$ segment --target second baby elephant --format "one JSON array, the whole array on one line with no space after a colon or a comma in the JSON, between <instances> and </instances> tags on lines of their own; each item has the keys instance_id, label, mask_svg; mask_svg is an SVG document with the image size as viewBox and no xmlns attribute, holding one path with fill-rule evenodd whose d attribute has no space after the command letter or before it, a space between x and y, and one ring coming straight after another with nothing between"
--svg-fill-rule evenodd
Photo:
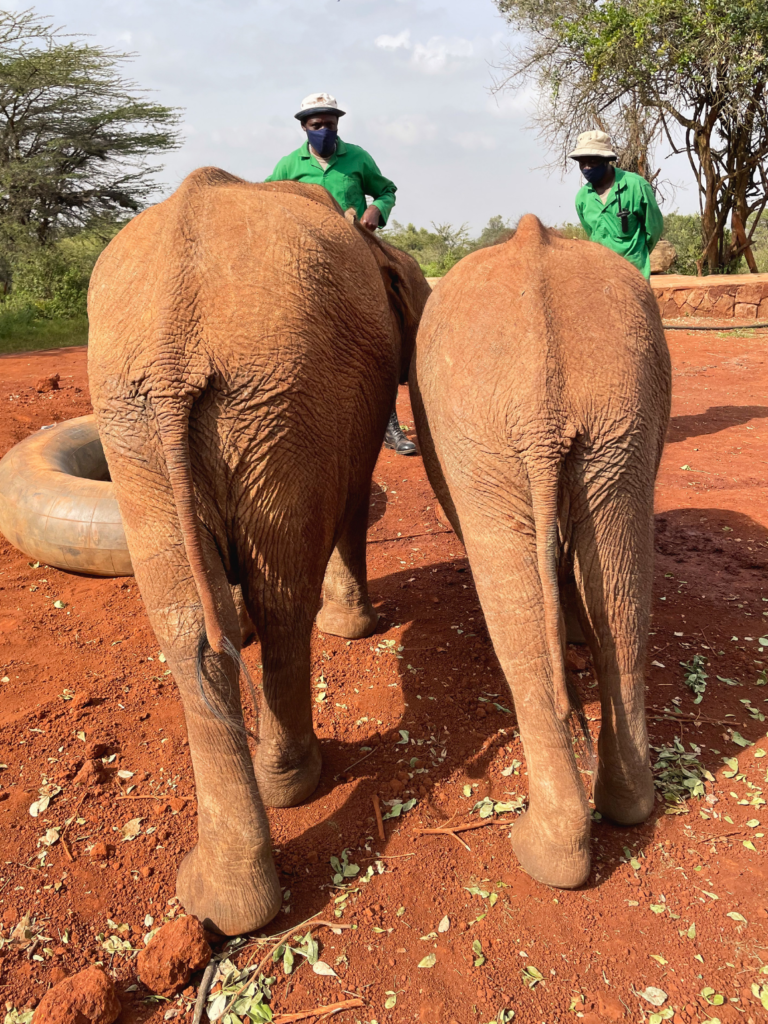
<instances>
[{"instance_id":1,"label":"second baby elephant","mask_svg":"<svg viewBox=\"0 0 768 1024\"><path fill-rule=\"evenodd\" d=\"M527 762L530 787L529 809L512 832L512 844L523 868L536 879L560 887L578 887L590 874L590 811L573 753L564 661L563 599L569 594L592 653L599 686L602 715L594 803L604 817L626 826L644 821L654 802L644 707L644 665L651 601L654 485L670 411L671 362L652 289L626 260L597 244L560 238L526 215L510 242L476 252L462 261L437 286L422 318L410 380L414 415L430 481L454 529L463 538L494 647L512 690Z\"/></svg>"}]
</instances>

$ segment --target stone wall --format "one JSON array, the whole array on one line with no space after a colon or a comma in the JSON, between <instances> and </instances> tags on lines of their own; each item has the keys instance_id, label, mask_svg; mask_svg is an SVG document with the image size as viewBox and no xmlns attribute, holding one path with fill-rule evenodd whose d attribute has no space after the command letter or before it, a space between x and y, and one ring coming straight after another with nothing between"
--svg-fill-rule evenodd
<instances>
[{"instance_id":1,"label":"stone wall","mask_svg":"<svg viewBox=\"0 0 768 1024\"><path fill-rule=\"evenodd\" d=\"M700 278L682 275L652 275L651 284L664 319L676 319L688 316L723 319L768 320L768 274L720 275Z\"/></svg>"},{"instance_id":2,"label":"stone wall","mask_svg":"<svg viewBox=\"0 0 768 1024\"><path fill-rule=\"evenodd\" d=\"M684 275L657 275L653 274L650 281L664 320L684 318L688 316L719 319L768 320L768 274L721 275L701 278ZM426 278L433 288L440 278Z\"/></svg>"}]
</instances>

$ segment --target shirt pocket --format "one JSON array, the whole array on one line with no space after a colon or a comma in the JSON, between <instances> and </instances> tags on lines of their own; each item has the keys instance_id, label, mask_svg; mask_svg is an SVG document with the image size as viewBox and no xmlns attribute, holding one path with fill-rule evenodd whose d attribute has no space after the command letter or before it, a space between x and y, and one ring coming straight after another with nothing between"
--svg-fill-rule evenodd
<instances>
[{"instance_id":1,"label":"shirt pocket","mask_svg":"<svg viewBox=\"0 0 768 1024\"><path fill-rule=\"evenodd\" d=\"M345 208L353 207L359 213L361 208L365 209L365 194L360 180L358 175L346 176L346 187L345 191L346 199L346 204Z\"/></svg>"}]
</instances>

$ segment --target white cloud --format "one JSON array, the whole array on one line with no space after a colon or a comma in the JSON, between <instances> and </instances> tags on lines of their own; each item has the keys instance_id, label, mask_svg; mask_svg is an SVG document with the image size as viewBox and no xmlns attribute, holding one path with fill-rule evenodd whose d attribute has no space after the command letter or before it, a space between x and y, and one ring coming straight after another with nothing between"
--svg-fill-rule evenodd
<instances>
[{"instance_id":1,"label":"white cloud","mask_svg":"<svg viewBox=\"0 0 768 1024\"><path fill-rule=\"evenodd\" d=\"M410 31L406 29L396 36L388 35L380 35L375 40L375 46L384 50L411 49L410 35Z\"/></svg>"},{"instance_id":2,"label":"white cloud","mask_svg":"<svg viewBox=\"0 0 768 1024\"><path fill-rule=\"evenodd\" d=\"M433 36L424 44L419 42L414 46L411 63L417 69L427 74L438 74L448 70L453 70L458 67L474 54L474 46L471 41L463 38L448 38L440 36Z\"/></svg>"},{"instance_id":3,"label":"white cloud","mask_svg":"<svg viewBox=\"0 0 768 1024\"><path fill-rule=\"evenodd\" d=\"M477 132L468 132L452 136L451 141L463 149L472 150L493 150L497 148L497 139L487 133Z\"/></svg>"},{"instance_id":4,"label":"white cloud","mask_svg":"<svg viewBox=\"0 0 768 1024\"><path fill-rule=\"evenodd\" d=\"M387 121L379 120L374 126L378 134L406 146L414 146L426 141L433 140L437 135L437 126L425 116L405 114Z\"/></svg>"}]
</instances>

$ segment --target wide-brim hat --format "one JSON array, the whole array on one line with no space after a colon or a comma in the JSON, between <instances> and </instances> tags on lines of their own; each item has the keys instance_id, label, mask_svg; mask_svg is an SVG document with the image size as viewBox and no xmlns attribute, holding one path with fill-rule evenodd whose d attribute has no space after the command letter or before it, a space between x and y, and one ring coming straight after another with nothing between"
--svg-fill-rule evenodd
<instances>
[{"instance_id":1,"label":"wide-brim hat","mask_svg":"<svg viewBox=\"0 0 768 1024\"><path fill-rule=\"evenodd\" d=\"M313 115L320 113L332 113L338 116L344 116L345 111L339 108L336 99L332 95L325 93L313 93L303 99L300 110L294 115L296 119L303 121Z\"/></svg>"},{"instance_id":2,"label":"wide-brim hat","mask_svg":"<svg viewBox=\"0 0 768 1024\"><path fill-rule=\"evenodd\" d=\"M616 160L617 156L612 147L610 137L604 132L597 130L582 132L578 137L576 147L573 152L569 153L568 157L576 160L591 156L606 160Z\"/></svg>"}]
</instances>

